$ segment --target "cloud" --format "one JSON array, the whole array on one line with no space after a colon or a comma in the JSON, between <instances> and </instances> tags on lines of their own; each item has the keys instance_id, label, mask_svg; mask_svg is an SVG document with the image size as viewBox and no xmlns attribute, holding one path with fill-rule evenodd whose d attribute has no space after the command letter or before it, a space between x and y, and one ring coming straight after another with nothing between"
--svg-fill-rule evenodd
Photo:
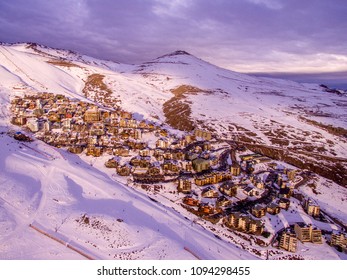
<instances>
[{"instance_id":1,"label":"cloud","mask_svg":"<svg viewBox=\"0 0 347 280\"><path fill-rule=\"evenodd\" d=\"M276 0L246 0L248 1L255 4L267 6L265 7L276 10L279 9L283 8L283 6L282 1Z\"/></svg>"},{"instance_id":2,"label":"cloud","mask_svg":"<svg viewBox=\"0 0 347 280\"><path fill-rule=\"evenodd\" d=\"M6 42L33 41L55 47L70 49L100 58L132 63L138 63L146 61L177 49L183 49L212 63L238 71L306 71L310 70L321 71L341 70L346 69L347 45L347 7L344 0L327 1L323 0L306 1L298 0L285 1L281 0L214 0L176 0L172 1L158 0L105 0L101 2L96 0L80 0L76 1L64 0L13 0L0 2L0 40Z\"/></svg>"}]
</instances>

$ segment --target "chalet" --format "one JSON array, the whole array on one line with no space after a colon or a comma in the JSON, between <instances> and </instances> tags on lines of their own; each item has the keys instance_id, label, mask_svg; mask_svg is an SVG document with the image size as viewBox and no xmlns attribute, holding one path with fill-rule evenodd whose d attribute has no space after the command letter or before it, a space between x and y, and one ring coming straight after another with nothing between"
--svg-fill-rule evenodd
<instances>
[{"instance_id":1,"label":"chalet","mask_svg":"<svg viewBox=\"0 0 347 280\"><path fill-rule=\"evenodd\" d=\"M101 116L102 120L106 120L110 118L111 113L107 111L103 112L102 111Z\"/></svg>"},{"instance_id":2,"label":"chalet","mask_svg":"<svg viewBox=\"0 0 347 280\"><path fill-rule=\"evenodd\" d=\"M202 138L209 141L210 140L212 139L212 135L211 132L198 129L197 128L194 132L194 136L197 137Z\"/></svg>"},{"instance_id":3,"label":"chalet","mask_svg":"<svg viewBox=\"0 0 347 280\"><path fill-rule=\"evenodd\" d=\"M290 205L290 200L286 198L281 198L278 200L278 204L281 209L283 209L288 210L288 209Z\"/></svg>"},{"instance_id":4,"label":"chalet","mask_svg":"<svg viewBox=\"0 0 347 280\"><path fill-rule=\"evenodd\" d=\"M197 206L199 204L199 200L194 198L193 196L189 195L183 198L183 203L190 206Z\"/></svg>"},{"instance_id":5,"label":"chalet","mask_svg":"<svg viewBox=\"0 0 347 280\"><path fill-rule=\"evenodd\" d=\"M252 209L251 211L252 215L258 218L260 218L266 215L267 207L264 205L260 204L256 204Z\"/></svg>"},{"instance_id":6,"label":"chalet","mask_svg":"<svg viewBox=\"0 0 347 280\"><path fill-rule=\"evenodd\" d=\"M207 176L198 176L200 177L195 177L194 182L197 186L202 186L210 184L210 182L211 182L209 177Z\"/></svg>"},{"instance_id":7,"label":"chalet","mask_svg":"<svg viewBox=\"0 0 347 280\"><path fill-rule=\"evenodd\" d=\"M87 126L84 124L77 123L73 123L71 126L71 129L74 131L79 132L83 132L87 130Z\"/></svg>"},{"instance_id":8,"label":"chalet","mask_svg":"<svg viewBox=\"0 0 347 280\"><path fill-rule=\"evenodd\" d=\"M109 159L109 160L105 162L105 166L108 168L117 168L119 165L119 159L117 158L113 158Z\"/></svg>"},{"instance_id":9,"label":"chalet","mask_svg":"<svg viewBox=\"0 0 347 280\"><path fill-rule=\"evenodd\" d=\"M123 143L129 146L129 148L136 150L141 150L147 148L147 144L145 142L135 141L127 141Z\"/></svg>"},{"instance_id":10,"label":"chalet","mask_svg":"<svg viewBox=\"0 0 347 280\"><path fill-rule=\"evenodd\" d=\"M119 135L122 140L128 140L130 137L130 133L129 135L128 131L122 131Z\"/></svg>"},{"instance_id":11,"label":"chalet","mask_svg":"<svg viewBox=\"0 0 347 280\"><path fill-rule=\"evenodd\" d=\"M211 155L213 156L209 156L210 161L210 165L215 166L219 164L219 157L215 155Z\"/></svg>"},{"instance_id":12,"label":"chalet","mask_svg":"<svg viewBox=\"0 0 347 280\"><path fill-rule=\"evenodd\" d=\"M129 156L129 149L121 147L114 149L114 155L118 156L125 157Z\"/></svg>"},{"instance_id":13,"label":"chalet","mask_svg":"<svg viewBox=\"0 0 347 280\"><path fill-rule=\"evenodd\" d=\"M218 223L223 217L223 214L221 213L217 213L207 216L205 216L204 219L214 224Z\"/></svg>"},{"instance_id":14,"label":"chalet","mask_svg":"<svg viewBox=\"0 0 347 280\"><path fill-rule=\"evenodd\" d=\"M70 147L69 146L68 151L71 153L77 154L81 154L83 152L84 148L83 146L79 145L74 145Z\"/></svg>"},{"instance_id":15,"label":"chalet","mask_svg":"<svg viewBox=\"0 0 347 280\"><path fill-rule=\"evenodd\" d=\"M199 213L203 215L215 214L213 213L215 213L215 209L212 204L206 203L200 203L198 209Z\"/></svg>"},{"instance_id":16,"label":"chalet","mask_svg":"<svg viewBox=\"0 0 347 280\"><path fill-rule=\"evenodd\" d=\"M192 182L190 180L186 179L180 179L178 180L178 184L177 188L178 192L186 193L190 193L191 191Z\"/></svg>"},{"instance_id":17,"label":"chalet","mask_svg":"<svg viewBox=\"0 0 347 280\"><path fill-rule=\"evenodd\" d=\"M259 195L259 193L257 189L250 185L246 185L242 187L243 193L244 193L249 196L252 196Z\"/></svg>"},{"instance_id":18,"label":"chalet","mask_svg":"<svg viewBox=\"0 0 347 280\"><path fill-rule=\"evenodd\" d=\"M151 158L149 157L144 157L136 156L130 160L130 165L135 166L133 167L148 168L151 164Z\"/></svg>"},{"instance_id":19,"label":"chalet","mask_svg":"<svg viewBox=\"0 0 347 280\"><path fill-rule=\"evenodd\" d=\"M238 164L235 162L233 162L230 169L231 173L233 176L237 176L240 175L241 169L239 165L240 164Z\"/></svg>"},{"instance_id":20,"label":"chalet","mask_svg":"<svg viewBox=\"0 0 347 280\"><path fill-rule=\"evenodd\" d=\"M194 171L193 170L192 162L188 161L182 161L184 162L180 162L182 163L182 167L185 171L190 172Z\"/></svg>"},{"instance_id":21,"label":"chalet","mask_svg":"<svg viewBox=\"0 0 347 280\"><path fill-rule=\"evenodd\" d=\"M168 131L165 129L161 129L159 132L160 135L164 137L167 137L168 135Z\"/></svg>"},{"instance_id":22,"label":"chalet","mask_svg":"<svg viewBox=\"0 0 347 280\"><path fill-rule=\"evenodd\" d=\"M132 138L136 139L137 140L138 140L142 138L142 134L141 130L137 129L132 130L133 133L131 134Z\"/></svg>"},{"instance_id":23,"label":"chalet","mask_svg":"<svg viewBox=\"0 0 347 280\"><path fill-rule=\"evenodd\" d=\"M107 136L107 135L104 135L100 136L100 137L99 141L101 145L107 147L105 146L112 147L112 153L113 151L113 146L110 141L110 137Z\"/></svg>"},{"instance_id":24,"label":"chalet","mask_svg":"<svg viewBox=\"0 0 347 280\"><path fill-rule=\"evenodd\" d=\"M63 128L67 129L71 129L71 119L67 118L69 119L63 119L61 120Z\"/></svg>"},{"instance_id":25,"label":"chalet","mask_svg":"<svg viewBox=\"0 0 347 280\"><path fill-rule=\"evenodd\" d=\"M181 168L178 163L177 161L169 160L165 160L163 164L161 165L161 169L162 168L164 172L168 172L169 170L169 172L178 173L181 169Z\"/></svg>"},{"instance_id":26,"label":"chalet","mask_svg":"<svg viewBox=\"0 0 347 280\"><path fill-rule=\"evenodd\" d=\"M138 123L137 120L133 119L129 119L127 122L127 127L132 128L136 128L138 127Z\"/></svg>"},{"instance_id":27,"label":"chalet","mask_svg":"<svg viewBox=\"0 0 347 280\"><path fill-rule=\"evenodd\" d=\"M92 107L85 111L84 117L84 121L87 122L96 122L100 121L100 112L98 108L96 107Z\"/></svg>"},{"instance_id":28,"label":"chalet","mask_svg":"<svg viewBox=\"0 0 347 280\"><path fill-rule=\"evenodd\" d=\"M203 151L205 151L206 152L211 150L212 146L210 142L206 141L201 145Z\"/></svg>"},{"instance_id":29,"label":"chalet","mask_svg":"<svg viewBox=\"0 0 347 280\"><path fill-rule=\"evenodd\" d=\"M94 122L90 129L90 135L93 135L100 136L105 134L105 127L103 123L99 122L95 122L95 124Z\"/></svg>"},{"instance_id":30,"label":"chalet","mask_svg":"<svg viewBox=\"0 0 347 280\"><path fill-rule=\"evenodd\" d=\"M202 190L201 195L202 197L209 198L217 198L219 195L218 191L215 190L214 187L210 186Z\"/></svg>"},{"instance_id":31,"label":"chalet","mask_svg":"<svg viewBox=\"0 0 347 280\"><path fill-rule=\"evenodd\" d=\"M185 159L185 154L183 152L179 151L175 152L172 152L172 159L175 160L181 160L181 161Z\"/></svg>"},{"instance_id":32,"label":"chalet","mask_svg":"<svg viewBox=\"0 0 347 280\"><path fill-rule=\"evenodd\" d=\"M157 175L161 173L161 171L160 164L157 162L152 163L148 168L148 172L147 170L148 175Z\"/></svg>"},{"instance_id":33,"label":"chalet","mask_svg":"<svg viewBox=\"0 0 347 280\"><path fill-rule=\"evenodd\" d=\"M162 155L164 155L164 151L159 149L155 149L153 153L153 156L159 161L164 160L164 156Z\"/></svg>"},{"instance_id":34,"label":"chalet","mask_svg":"<svg viewBox=\"0 0 347 280\"><path fill-rule=\"evenodd\" d=\"M103 148L99 146L90 145L88 146L87 147L86 155L89 156L99 157L101 156L103 152Z\"/></svg>"},{"instance_id":35,"label":"chalet","mask_svg":"<svg viewBox=\"0 0 347 280\"><path fill-rule=\"evenodd\" d=\"M102 145L106 145L103 147L103 153L109 155L113 155L113 150L112 146L107 146L106 142L102 142Z\"/></svg>"},{"instance_id":36,"label":"chalet","mask_svg":"<svg viewBox=\"0 0 347 280\"><path fill-rule=\"evenodd\" d=\"M147 129L148 127L147 123L143 120L139 123L138 127L142 129Z\"/></svg>"},{"instance_id":37,"label":"chalet","mask_svg":"<svg viewBox=\"0 0 347 280\"><path fill-rule=\"evenodd\" d=\"M150 130L154 130L155 128L154 124L153 123L149 123L148 126L149 131Z\"/></svg>"},{"instance_id":38,"label":"chalet","mask_svg":"<svg viewBox=\"0 0 347 280\"><path fill-rule=\"evenodd\" d=\"M219 196L216 201L216 206L217 208L222 207L226 207L231 205L231 201L226 197L222 195L223 196Z\"/></svg>"},{"instance_id":39,"label":"chalet","mask_svg":"<svg viewBox=\"0 0 347 280\"><path fill-rule=\"evenodd\" d=\"M117 174L121 176L129 176L131 172L131 166L127 165L121 165L123 166L118 166L117 169Z\"/></svg>"},{"instance_id":40,"label":"chalet","mask_svg":"<svg viewBox=\"0 0 347 280\"><path fill-rule=\"evenodd\" d=\"M280 213L280 209L281 209L277 203L271 202L272 203L268 204L266 209L268 213L272 215L276 215Z\"/></svg>"},{"instance_id":41,"label":"chalet","mask_svg":"<svg viewBox=\"0 0 347 280\"><path fill-rule=\"evenodd\" d=\"M196 137L193 135L185 135L184 137L184 141L188 144L189 144L195 141Z\"/></svg>"},{"instance_id":42,"label":"chalet","mask_svg":"<svg viewBox=\"0 0 347 280\"><path fill-rule=\"evenodd\" d=\"M197 172L200 172L206 170L208 170L210 167L210 161L205 159L199 158L192 160L193 169Z\"/></svg>"},{"instance_id":43,"label":"chalet","mask_svg":"<svg viewBox=\"0 0 347 280\"><path fill-rule=\"evenodd\" d=\"M93 146L93 145L97 145L98 143L98 137L96 136L91 136L89 137L88 138L88 145Z\"/></svg>"},{"instance_id":44,"label":"chalet","mask_svg":"<svg viewBox=\"0 0 347 280\"><path fill-rule=\"evenodd\" d=\"M265 187L265 186L264 182L259 182L259 181L255 183L255 186L259 189L264 189Z\"/></svg>"},{"instance_id":45,"label":"chalet","mask_svg":"<svg viewBox=\"0 0 347 280\"><path fill-rule=\"evenodd\" d=\"M20 126L25 125L27 122L27 118L24 116L16 116L18 117L13 117L11 121L12 124Z\"/></svg>"},{"instance_id":46,"label":"chalet","mask_svg":"<svg viewBox=\"0 0 347 280\"><path fill-rule=\"evenodd\" d=\"M169 160L173 159L173 153L172 155L171 151L168 151L163 153L163 157L165 160Z\"/></svg>"},{"instance_id":47,"label":"chalet","mask_svg":"<svg viewBox=\"0 0 347 280\"><path fill-rule=\"evenodd\" d=\"M132 114L128 112L125 111L121 111L120 113L120 117L123 119L130 119L128 120L132 119Z\"/></svg>"},{"instance_id":48,"label":"chalet","mask_svg":"<svg viewBox=\"0 0 347 280\"><path fill-rule=\"evenodd\" d=\"M171 141L169 139L165 138L161 138L157 140L156 143L156 147L159 148L164 149L168 149L170 147Z\"/></svg>"},{"instance_id":49,"label":"chalet","mask_svg":"<svg viewBox=\"0 0 347 280\"><path fill-rule=\"evenodd\" d=\"M146 157L150 156L151 151L148 149L144 149L139 151L139 155L142 157Z\"/></svg>"},{"instance_id":50,"label":"chalet","mask_svg":"<svg viewBox=\"0 0 347 280\"><path fill-rule=\"evenodd\" d=\"M251 183L259 189L264 189L265 186L263 181L259 176L255 175L251 175L250 178Z\"/></svg>"},{"instance_id":51,"label":"chalet","mask_svg":"<svg viewBox=\"0 0 347 280\"><path fill-rule=\"evenodd\" d=\"M231 182L223 182L219 187L219 191L223 194L232 197L232 196L236 196L238 187Z\"/></svg>"},{"instance_id":52,"label":"chalet","mask_svg":"<svg viewBox=\"0 0 347 280\"><path fill-rule=\"evenodd\" d=\"M312 216L315 217L319 217L320 213L320 206L316 203L310 199L305 199L304 204L304 209L307 213L307 214Z\"/></svg>"}]
</instances>

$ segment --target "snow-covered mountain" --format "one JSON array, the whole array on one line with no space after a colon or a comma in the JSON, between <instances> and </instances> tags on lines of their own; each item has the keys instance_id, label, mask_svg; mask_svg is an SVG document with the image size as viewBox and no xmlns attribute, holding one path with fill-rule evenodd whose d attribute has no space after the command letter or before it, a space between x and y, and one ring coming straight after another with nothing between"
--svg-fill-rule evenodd
<instances>
[{"instance_id":1,"label":"snow-covered mountain","mask_svg":"<svg viewBox=\"0 0 347 280\"><path fill-rule=\"evenodd\" d=\"M183 51L176 51L140 65L128 65L95 59L68 51L54 49L34 44L18 44L14 45L1 45L0 52L1 89L7 93L2 98L22 94L27 90L53 92L85 100L90 100L107 107L118 106L143 118L167 124L176 129L188 131L198 127L207 128L221 137L229 139L237 139L250 145L273 157L282 158L301 168L308 164L309 168L342 185L347 185L346 170L347 148L346 136L347 132L346 95L315 84L302 84L285 80L253 77L217 67Z\"/></svg>"},{"instance_id":2,"label":"snow-covered mountain","mask_svg":"<svg viewBox=\"0 0 347 280\"><path fill-rule=\"evenodd\" d=\"M300 167L309 169L343 186L347 185L347 97L320 86L275 79L253 77L217 67L183 51L178 51L139 65L129 65L96 59L64 50L58 50L35 44L1 44L0 49L0 150L2 155L0 173L0 259L11 258L81 258L79 254L63 248L54 241L38 236L30 225L59 236L62 241L86 252L93 258L187 259L197 257L183 248L188 248L200 257L207 259L249 259L257 257L234 245L219 239L199 225L194 225L164 201L160 205L141 193L113 179L111 172L102 169L104 161L84 156L78 157L38 141L28 144L20 144L6 134L15 128L10 124L9 99L29 93L48 92L95 103L101 107L110 108L119 107L134 114L137 118L150 120L176 133L183 133L197 128L210 129L218 138L238 141L253 150ZM336 196L344 196L343 191ZM330 254L327 258L337 257Z\"/></svg>"}]
</instances>

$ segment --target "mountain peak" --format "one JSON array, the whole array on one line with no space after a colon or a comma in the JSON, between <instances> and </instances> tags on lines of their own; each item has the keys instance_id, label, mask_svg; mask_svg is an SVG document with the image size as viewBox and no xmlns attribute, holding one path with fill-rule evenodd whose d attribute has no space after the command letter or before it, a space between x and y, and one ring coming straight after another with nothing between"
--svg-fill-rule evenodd
<instances>
[{"instance_id":1,"label":"mountain peak","mask_svg":"<svg viewBox=\"0 0 347 280\"><path fill-rule=\"evenodd\" d=\"M192 55L187 52L182 50L178 50L176 51L175 51L171 53L158 57L159 58L169 57L173 56L186 55L190 55L188 56Z\"/></svg>"}]
</instances>

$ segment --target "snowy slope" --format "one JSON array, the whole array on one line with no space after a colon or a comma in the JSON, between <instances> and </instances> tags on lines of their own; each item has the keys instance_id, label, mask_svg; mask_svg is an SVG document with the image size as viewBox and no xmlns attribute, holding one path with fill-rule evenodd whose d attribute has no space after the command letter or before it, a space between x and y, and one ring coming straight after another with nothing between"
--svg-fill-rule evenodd
<instances>
[{"instance_id":1,"label":"snowy slope","mask_svg":"<svg viewBox=\"0 0 347 280\"><path fill-rule=\"evenodd\" d=\"M32 224L81 249L91 257L105 259L191 259L195 256L183 249L187 247L202 259L223 259L256 258L241 249L218 239L199 226L192 227L189 221L172 209L156 203L144 195L113 180L112 176L90 165L76 156L63 152L37 141L24 145L14 140L5 134L1 134L1 144L0 151L2 156L0 172L1 183L0 196L1 238L0 259L16 258L33 259L57 259L84 258L56 242L28 227ZM80 218L85 214L91 221L87 223ZM46 245L48 249L43 251Z\"/></svg>"},{"instance_id":2,"label":"snowy slope","mask_svg":"<svg viewBox=\"0 0 347 280\"><path fill-rule=\"evenodd\" d=\"M84 257L60 243L49 238L31 228L30 224L56 237L64 243L72 245L94 258L111 259L188 259L196 257L183 248L187 247L202 259L251 259L256 257L226 241L218 239L210 232L186 219L184 215L169 207L151 200L147 195L116 181L110 172L103 168L104 158L92 160L88 157L78 157L53 148L39 141L24 146L7 135L8 131L18 129L10 125L9 103L11 97L38 92L50 92L97 103L101 106L110 107L116 104L105 104L96 98L99 91L83 92L89 77L96 74L101 76L104 83L111 92L111 96L119 101L117 105L141 118L153 120L159 123L166 123L168 116L164 109L175 97L175 89L187 85L195 88L194 93L183 92L178 101L185 104L191 109L189 117L195 125L213 130L221 137L231 139L247 136L262 144L271 146L278 145L274 142L284 130L289 141L286 147L295 148L307 145L326 148L320 153L333 157L347 158L347 146L345 138L335 135L298 117L347 128L346 97L326 92L317 85L307 85L288 81L253 77L222 69L181 51L166 55L140 65L126 65L92 58L63 50L57 50L33 44L12 45L0 45L0 153L2 157L0 161L0 259L78 259ZM332 205L346 193L344 191L336 200L326 201L328 191L324 190L325 209L335 209ZM345 214L343 209L339 216L343 219Z\"/></svg>"},{"instance_id":3,"label":"snowy slope","mask_svg":"<svg viewBox=\"0 0 347 280\"><path fill-rule=\"evenodd\" d=\"M246 114L256 117L263 117L275 119L289 116L283 111L300 111L304 113L311 109L320 113L321 117L317 119L347 127L346 104L346 97L329 94L317 85L311 84L302 84L285 80L253 77L217 67L184 52L180 51L159 58L141 65L133 72L140 74L145 81L149 81L164 91L168 91L182 85L191 85L208 92L204 94L189 97L193 102L193 113L195 117L203 120L202 113L208 109L208 117L217 119L220 117L233 119L237 118L235 122L243 121L250 128L254 128ZM294 118L289 118L288 123L293 124ZM294 122L295 127L300 125ZM301 107L305 108L304 112Z\"/></svg>"}]
</instances>

